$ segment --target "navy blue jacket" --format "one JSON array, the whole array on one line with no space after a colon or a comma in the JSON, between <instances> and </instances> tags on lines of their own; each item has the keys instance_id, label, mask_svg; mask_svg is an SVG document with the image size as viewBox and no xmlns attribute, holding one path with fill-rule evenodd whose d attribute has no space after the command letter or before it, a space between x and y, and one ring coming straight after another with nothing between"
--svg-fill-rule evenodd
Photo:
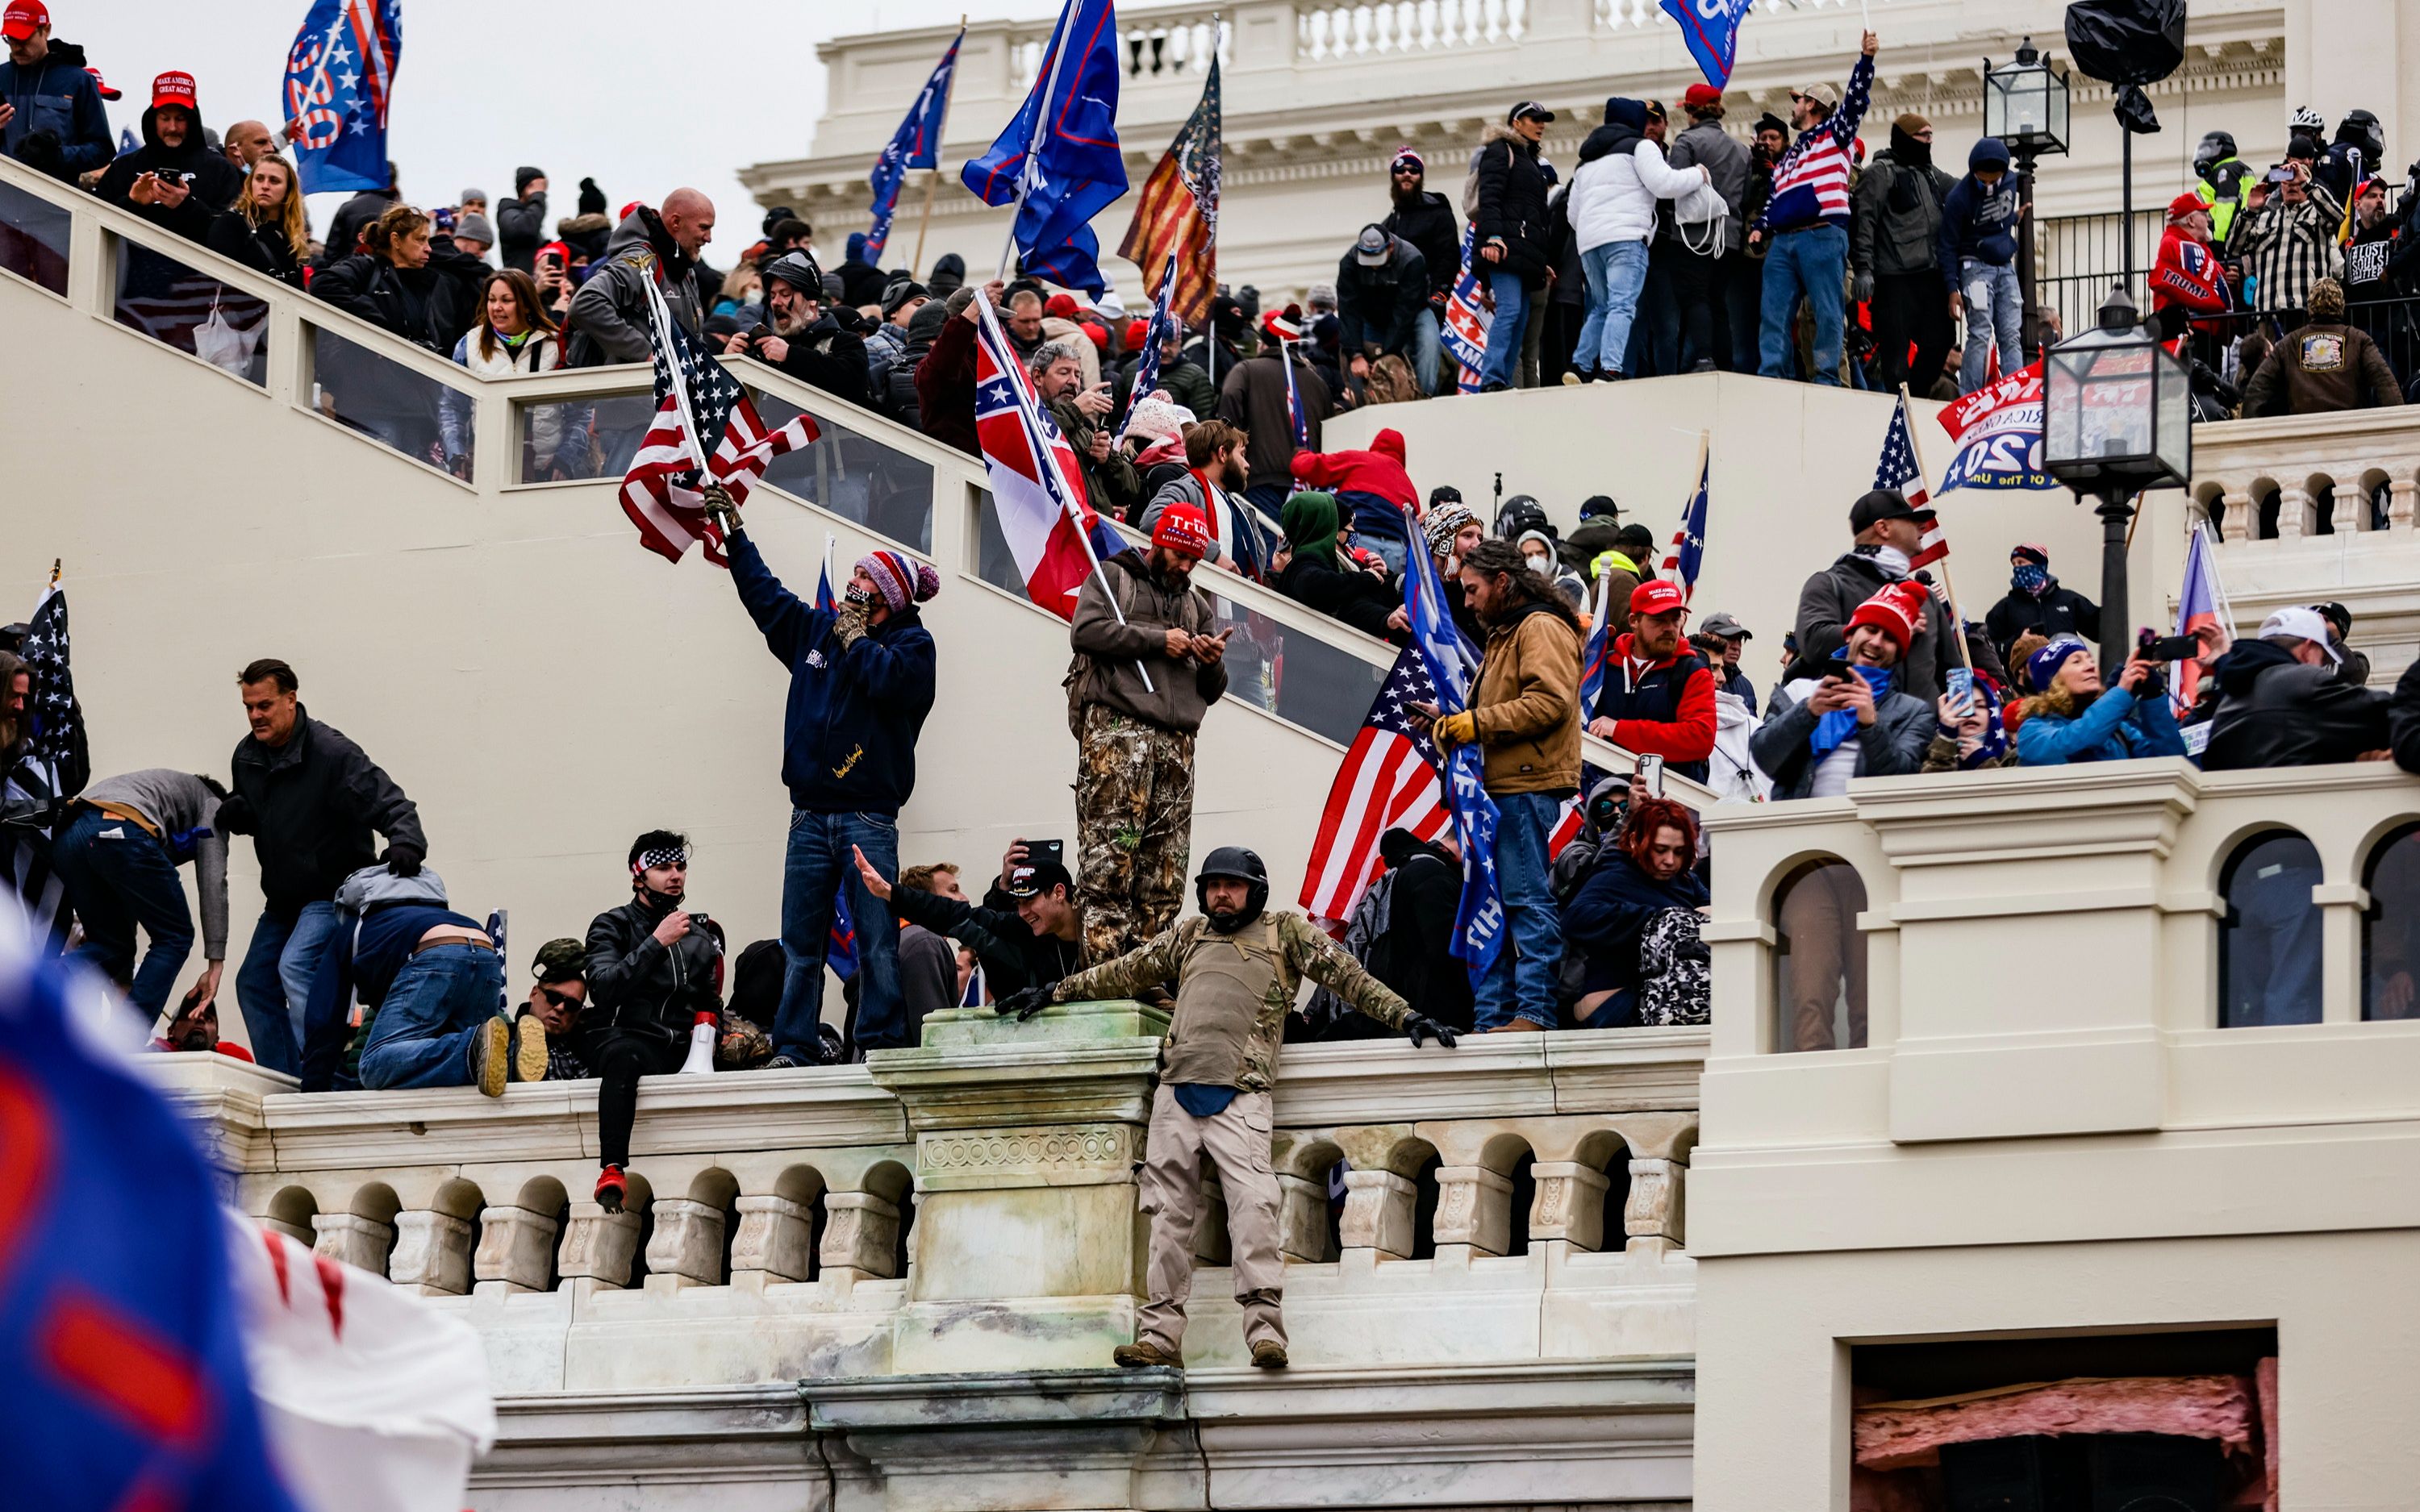
<instances>
[{"instance_id":1,"label":"navy blue jacket","mask_svg":"<svg viewBox=\"0 0 2420 1512\"><path fill-rule=\"evenodd\" d=\"M785 716L783 776L796 808L812 812L854 811L894 815L914 790L916 741L936 697L936 646L913 607L899 610L844 650L833 610L815 609L782 586L745 533L734 533L727 543L731 575L739 595L774 656L792 671Z\"/></svg>"},{"instance_id":2,"label":"navy blue jacket","mask_svg":"<svg viewBox=\"0 0 2420 1512\"><path fill-rule=\"evenodd\" d=\"M1943 207L1936 249L1938 262L1949 288L1959 288L1962 259L1971 259L1997 266L2009 266L2015 259L2020 202L2015 173L2004 173L1997 185L1987 189L1971 171L1952 188Z\"/></svg>"},{"instance_id":3,"label":"navy blue jacket","mask_svg":"<svg viewBox=\"0 0 2420 1512\"><path fill-rule=\"evenodd\" d=\"M1711 899L1707 887L1694 871L1684 870L1666 883L1654 880L1616 844L1606 843L1578 890L1563 907L1560 918L1565 948L1581 949L1585 958L1584 993L1637 988L1639 979L1638 951L1641 933L1652 916L1666 909L1703 907Z\"/></svg>"},{"instance_id":4,"label":"navy blue jacket","mask_svg":"<svg viewBox=\"0 0 2420 1512\"><path fill-rule=\"evenodd\" d=\"M82 48L53 41L43 61L23 69L0 55L0 101L15 106L15 115L0 132L0 144L8 155L66 180L108 164L115 155L115 145L96 82L85 70ZM56 144L56 157L27 158L23 139L38 132L48 132Z\"/></svg>"}]
</instances>

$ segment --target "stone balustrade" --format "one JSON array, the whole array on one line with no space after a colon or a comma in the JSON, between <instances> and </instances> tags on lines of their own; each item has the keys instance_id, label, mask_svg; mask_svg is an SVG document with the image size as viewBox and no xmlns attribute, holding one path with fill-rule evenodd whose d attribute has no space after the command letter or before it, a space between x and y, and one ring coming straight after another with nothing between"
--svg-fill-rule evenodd
<instances>
[{"instance_id":1,"label":"stone balustrade","mask_svg":"<svg viewBox=\"0 0 2420 1512\"><path fill-rule=\"evenodd\" d=\"M2409 542L2413 531L2415 498L2420 498L2420 415L2399 409L2346 411L2327 416L2282 416L2195 425L2192 505L2228 546L2275 542L2268 550L2294 550L2293 543L2331 534L2388 533Z\"/></svg>"}]
</instances>

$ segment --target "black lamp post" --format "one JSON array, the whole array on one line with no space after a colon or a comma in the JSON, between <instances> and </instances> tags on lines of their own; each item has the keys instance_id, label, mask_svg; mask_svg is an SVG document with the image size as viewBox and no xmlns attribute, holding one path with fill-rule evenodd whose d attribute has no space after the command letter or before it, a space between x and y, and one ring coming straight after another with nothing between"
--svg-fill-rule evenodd
<instances>
[{"instance_id":1,"label":"black lamp post","mask_svg":"<svg viewBox=\"0 0 2420 1512\"><path fill-rule=\"evenodd\" d=\"M2040 331L2034 222L2034 170L2039 157L2069 152L2069 82L2067 74L2055 71L2027 36L2011 61L1996 66L1986 56L1983 70L1984 134L2000 139L2009 149L2017 166L2024 212L2018 230L2018 252L2023 297L2022 329L2027 351L2039 346Z\"/></svg>"},{"instance_id":2,"label":"black lamp post","mask_svg":"<svg viewBox=\"0 0 2420 1512\"><path fill-rule=\"evenodd\" d=\"M2191 475L2192 412L2189 371L2141 321L2124 284L2119 284L2101 307L2096 326L2051 347L2044 356L2044 470L2082 497L2095 495L2103 529L2101 659L2104 679L2112 683L2132 650L2125 540L2136 496L2148 488L2185 486Z\"/></svg>"}]
</instances>

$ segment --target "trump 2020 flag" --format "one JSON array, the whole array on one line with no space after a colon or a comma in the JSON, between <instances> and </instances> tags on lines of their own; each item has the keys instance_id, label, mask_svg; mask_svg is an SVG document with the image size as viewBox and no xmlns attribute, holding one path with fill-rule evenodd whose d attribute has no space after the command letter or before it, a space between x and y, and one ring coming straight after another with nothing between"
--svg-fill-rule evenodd
<instances>
[{"instance_id":1,"label":"trump 2020 flag","mask_svg":"<svg viewBox=\"0 0 2420 1512\"><path fill-rule=\"evenodd\" d=\"M399 0L314 0L289 52L284 92L287 118L301 122L302 134L295 144L295 160L304 193L383 189L389 184L387 131L393 86L400 54Z\"/></svg>"},{"instance_id":2,"label":"trump 2020 flag","mask_svg":"<svg viewBox=\"0 0 2420 1512\"><path fill-rule=\"evenodd\" d=\"M1660 8L1678 24L1684 43L1708 83L1718 89L1725 87L1734 64L1738 30L1752 5L1752 0L1659 0Z\"/></svg>"},{"instance_id":3,"label":"trump 2020 flag","mask_svg":"<svg viewBox=\"0 0 2420 1512\"><path fill-rule=\"evenodd\" d=\"M961 177L965 186L990 206L1017 205L1013 238L1021 272L1098 296L1108 285L1097 265L1100 245L1089 224L1099 211L1127 192L1128 180L1115 128L1123 65L1111 0L1068 0L1039 66L1033 88L1009 125L985 153L965 164Z\"/></svg>"},{"instance_id":4,"label":"trump 2020 flag","mask_svg":"<svg viewBox=\"0 0 2420 1512\"><path fill-rule=\"evenodd\" d=\"M891 229L899 193L907 170L934 168L945 119L955 64L964 37L963 27L928 80L913 107L885 147L871 177L873 223L865 243L866 261L877 265Z\"/></svg>"},{"instance_id":5,"label":"trump 2020 flag","mask_svg":"<svg viewBox=\"0 0 2420 1512\"><path fill-rule=\"evenodd\" d=\"M1476 741L1459 746L1444 755L1444 783L1462 850L1465 875L1450 952L1466 963L1474 985L1484 977L1502 948L1506 918L1494 857L1500 813L1484 789L1482 754ZM1471 667L1446 605L1432 558L1423 550L1408 553L1404 590L1414 641L1436 693L1439 713L1461 712L1468 704Z\"/></svg>"},{"instance_id":6,"label":"trump 2020 flag","mask_svg":"<svg viewBox=\"0 0 2420 1512\"><path fill-rule=\"evenodd\" d=\"M1442 347L1458 367L1457 392L1475 393L1481 388L1488 329L1492 316L1483 304L1479 278L1473 264L1473 229L1466 226L1461 252L1461 270L1450 293L1441 333Z\"/></svg>"},{"instance_id":7,"label":"trump 2020 flag","mask_svg":"<svg viewBox=\"0 0 2420 1512\"><path fill-rule=\"evenodd\" d=\"M1124 549L1123 538L1089 507L1080 466L1070 443L1038 403L1024 366L1009 342L987 298L978 291L976 426L999 524L1032 603L1071 621L1077 599L1097 559Z\"/></svg>"},{"instance_id":8,"label":"trump 2020 flag","mask_svg":"<svg viewBox=\"0 0 2420 1512\"><path fill-rule=\"evenodd\" d=\"M2042 467L2044 410L2041 367L2040 361L1978 389L1943 408L1937 419L1957 449L1947 469L1940 487L1945 494L1957 488L2048 489L2059 486Z\"/></svg>"}]
</instances>

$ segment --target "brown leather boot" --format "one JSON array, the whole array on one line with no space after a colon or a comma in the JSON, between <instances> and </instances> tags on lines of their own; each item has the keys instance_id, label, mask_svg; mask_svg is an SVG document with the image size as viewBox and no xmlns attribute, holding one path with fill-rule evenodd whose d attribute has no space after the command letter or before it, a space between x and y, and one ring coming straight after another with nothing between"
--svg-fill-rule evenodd
<instances>
[{"instance_id":1,"label":"brown leather boot","mask_svg":"<svg viewBox=\"0 0 2420 1512\"><path fill-rule=\"evenodd\" d=\"M1250 1363L1255 1367L1268 1369L1285 1369L1290 1363L1285 1346L1273 1340L1265 1339L1251 1345Z\"/></svg>"},{"instance_id":2,"label":"brown leather boot","mask_svg":"<svg viewBox=\"0 0 2420 1512\"><path fill-rule=\"evenodd\" d=\"M1120 1367L1136 1368L1162 1366L1181 1369L1184 1365L1181 1357L1165 1350L1152 1341L1145 1340L1118 1346L1113 1351L1113 1360Z\"/></svg>"}]
</instances>

